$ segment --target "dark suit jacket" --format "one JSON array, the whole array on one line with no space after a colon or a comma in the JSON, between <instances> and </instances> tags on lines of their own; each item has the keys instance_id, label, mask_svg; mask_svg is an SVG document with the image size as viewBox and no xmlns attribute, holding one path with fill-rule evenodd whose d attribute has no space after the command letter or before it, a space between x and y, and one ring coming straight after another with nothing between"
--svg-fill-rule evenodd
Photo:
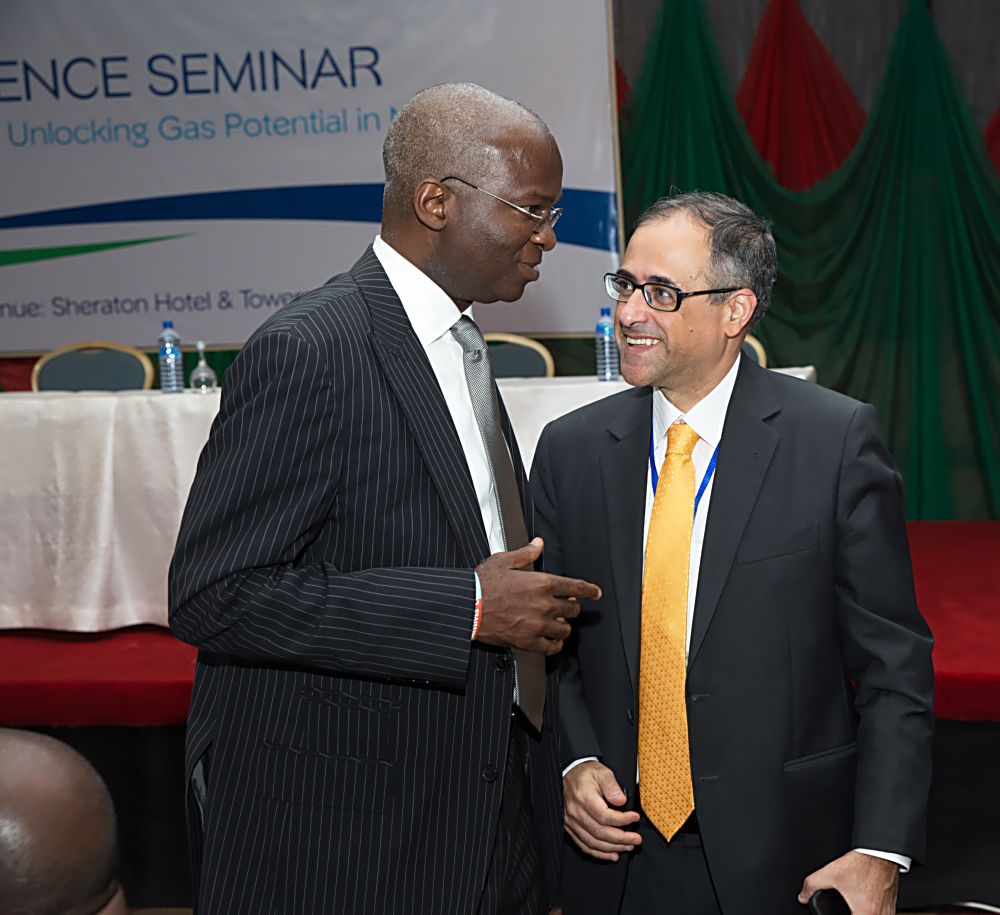
<instances>
[{"instance_id":1,"label":"dark suit jacket","mask_svg":"<svg viewBox=\"0 0 1000 915\"><path fill-rule=\"evenodd\" d=\"M795 900L805 875L856 846L920 857L924 854L925 806L929 786L933 683L930 634L916 607L903 516L901 482L878 432L874 409L824 388L761 369L743 357L725 422L705 533L688 662L688 722L696 808L709 864L725 915L783 915L802 911ZM563 762L598 755L635 800L643 531L652 402L651 388L622 392L550 423L541 437L532 471L537 533L544 537L546 569L593 580L605 590L603 600L584 609L561 659ZM568 850L563 880L566 915L615 913L624 887L626 863L604 864Z\"/></svg>"},{"instance_id":2,"label":"dark suit jacket","mask_svg":"<svg viewBox=\"0 0 1000 915\"><path fill-rule=\"evenodd\" d=\"M513 673L509 652L470 643L475 595L473 569L490 551L463 451L429 362L378 260L370 248L350 272L303 296L269 319L247 343L225 378L221 409L200 460L170 571L170 628L200 650L187 736L187 773L203 758L209 761L204 847L196 866L200 913L473 913L477 908L496 831L512 709ZM543 735L531 746L532 798L549 895L555 890L561 835L561 793L557 766L555 681L552 673ZM506 431L531 523L526 479L506 416Z\"/></svg>"}]
</instances>

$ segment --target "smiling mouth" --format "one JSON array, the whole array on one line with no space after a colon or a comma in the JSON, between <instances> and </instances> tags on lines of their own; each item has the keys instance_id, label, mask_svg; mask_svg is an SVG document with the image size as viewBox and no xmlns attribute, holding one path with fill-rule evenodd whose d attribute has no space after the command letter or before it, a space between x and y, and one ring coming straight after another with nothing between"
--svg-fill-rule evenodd
<instances>
[{"instance_id":1,"label":"smiling mouth","mask_svg":"<svg viewBox=\"0 0 1000 915\"><path fill-rule=\"evenodd\" d=\"M659 340L654 338L640 337L630 337L626 336L624 337L627 348L648 348L660 344Z\"/></svg>"},{"instance_id":2,"label":"smiling mouth","mask_svg":"<svg viewBox=\"0 0 1000 915\"><path fill-rule=\"evenodd\" d=\"M538 279L540 275L540 265L535 265L529 264L525 262L519 262L521 266L527 269L531 274L533 279Z\"/></svg>"}]
</instances>

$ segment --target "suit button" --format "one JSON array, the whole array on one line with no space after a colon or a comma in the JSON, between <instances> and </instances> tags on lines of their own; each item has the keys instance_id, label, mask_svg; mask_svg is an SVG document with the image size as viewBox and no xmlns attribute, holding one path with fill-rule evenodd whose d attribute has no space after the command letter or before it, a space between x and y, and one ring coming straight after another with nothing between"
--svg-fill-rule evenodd
<instances>
[{"instance_id":1,"label":"suit button","mask_svg":"<svg viewBox=\"0 0 1000 915\"><path fill-rule=\"evenodd\" d=\"M495 659L495 666L498 671L505 672L509 671L511 667L511 660L509 656L505 654L500 654Z\"/></svg>"},{"instance_id":2,"label":"suit button","mask_svg":"<svg viewBox=\"0 0 1000 915\"><path fill-rule=\"evenodd\" d=\"M630 724L634 724L634 713L630 707L626 712L627 719Z\"/></svg>"},{"instance_id":3,"label":"suit button","mask_svg":"<svg viewBox=\"0 0 1000 915\"><path fill-rule=\"evenodd\" d=\"M497 778L498 772L497 768L491 764L484 766L481 773L481 777L485 782L490 783L494 782Z\"/></svg>"}]
</instances>

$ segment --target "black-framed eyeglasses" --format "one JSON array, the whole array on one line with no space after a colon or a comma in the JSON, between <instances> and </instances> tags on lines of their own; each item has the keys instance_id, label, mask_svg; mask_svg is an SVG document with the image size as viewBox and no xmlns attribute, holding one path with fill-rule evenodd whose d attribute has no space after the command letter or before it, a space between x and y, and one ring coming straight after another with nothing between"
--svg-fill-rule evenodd
<instances>
[{"instance_id":1,"label":"black-framed eyeglasses","mask_svg":"<svg viewBox=\"0 0 1000 915\"><path fill-rule=\"evenodd\" d=\"M534 208L529 208L518 205L499 196L460 177L452 175L439 179L442 181L455 180L469 187L481 192L518 211L532 220L532 234L540 232L546 224L554 227L564 212L562 207Z\"/></svg>"},{"instance_id":2,"label":"black-framed eyeglasses","mask_svg":"<svg viewBox=\"0 0 1000 915\"><path fill-rule=\"evenodd\" d=\"M729 293L737 291L742 287L733 287L685 292L672 285L655 282L637 284L623 276L615 273L607 273L604 278L607 294L620 303L626 302L637 289L641 290L644 298L649 307L659 311L673 312L679 309L683 300L688 297L705 295Z\"/></svg>"}]
</instances>

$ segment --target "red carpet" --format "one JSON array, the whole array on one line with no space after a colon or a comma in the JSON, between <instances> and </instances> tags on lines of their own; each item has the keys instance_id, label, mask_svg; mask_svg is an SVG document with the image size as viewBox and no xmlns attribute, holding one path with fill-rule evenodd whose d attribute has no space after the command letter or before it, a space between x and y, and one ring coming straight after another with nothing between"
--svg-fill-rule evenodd
<instances>
[{"instance_id":1,"label":"red carpet","mask_svg":"<svg viewBox=\"0 0 1000 915\"><path fill-rule=\"evenodd\" d=\"M174 639L166 630L155 627L137 627L103 634L76 634L29 630L0 631L0 725L41 725L64 726L105 725L150 726L184 724L191 690L196 650ZM922 522L909 525L919 604L935 635L936 713L939 718L1000 721L1000 522Z\"/></svg>"}]
</instances>

